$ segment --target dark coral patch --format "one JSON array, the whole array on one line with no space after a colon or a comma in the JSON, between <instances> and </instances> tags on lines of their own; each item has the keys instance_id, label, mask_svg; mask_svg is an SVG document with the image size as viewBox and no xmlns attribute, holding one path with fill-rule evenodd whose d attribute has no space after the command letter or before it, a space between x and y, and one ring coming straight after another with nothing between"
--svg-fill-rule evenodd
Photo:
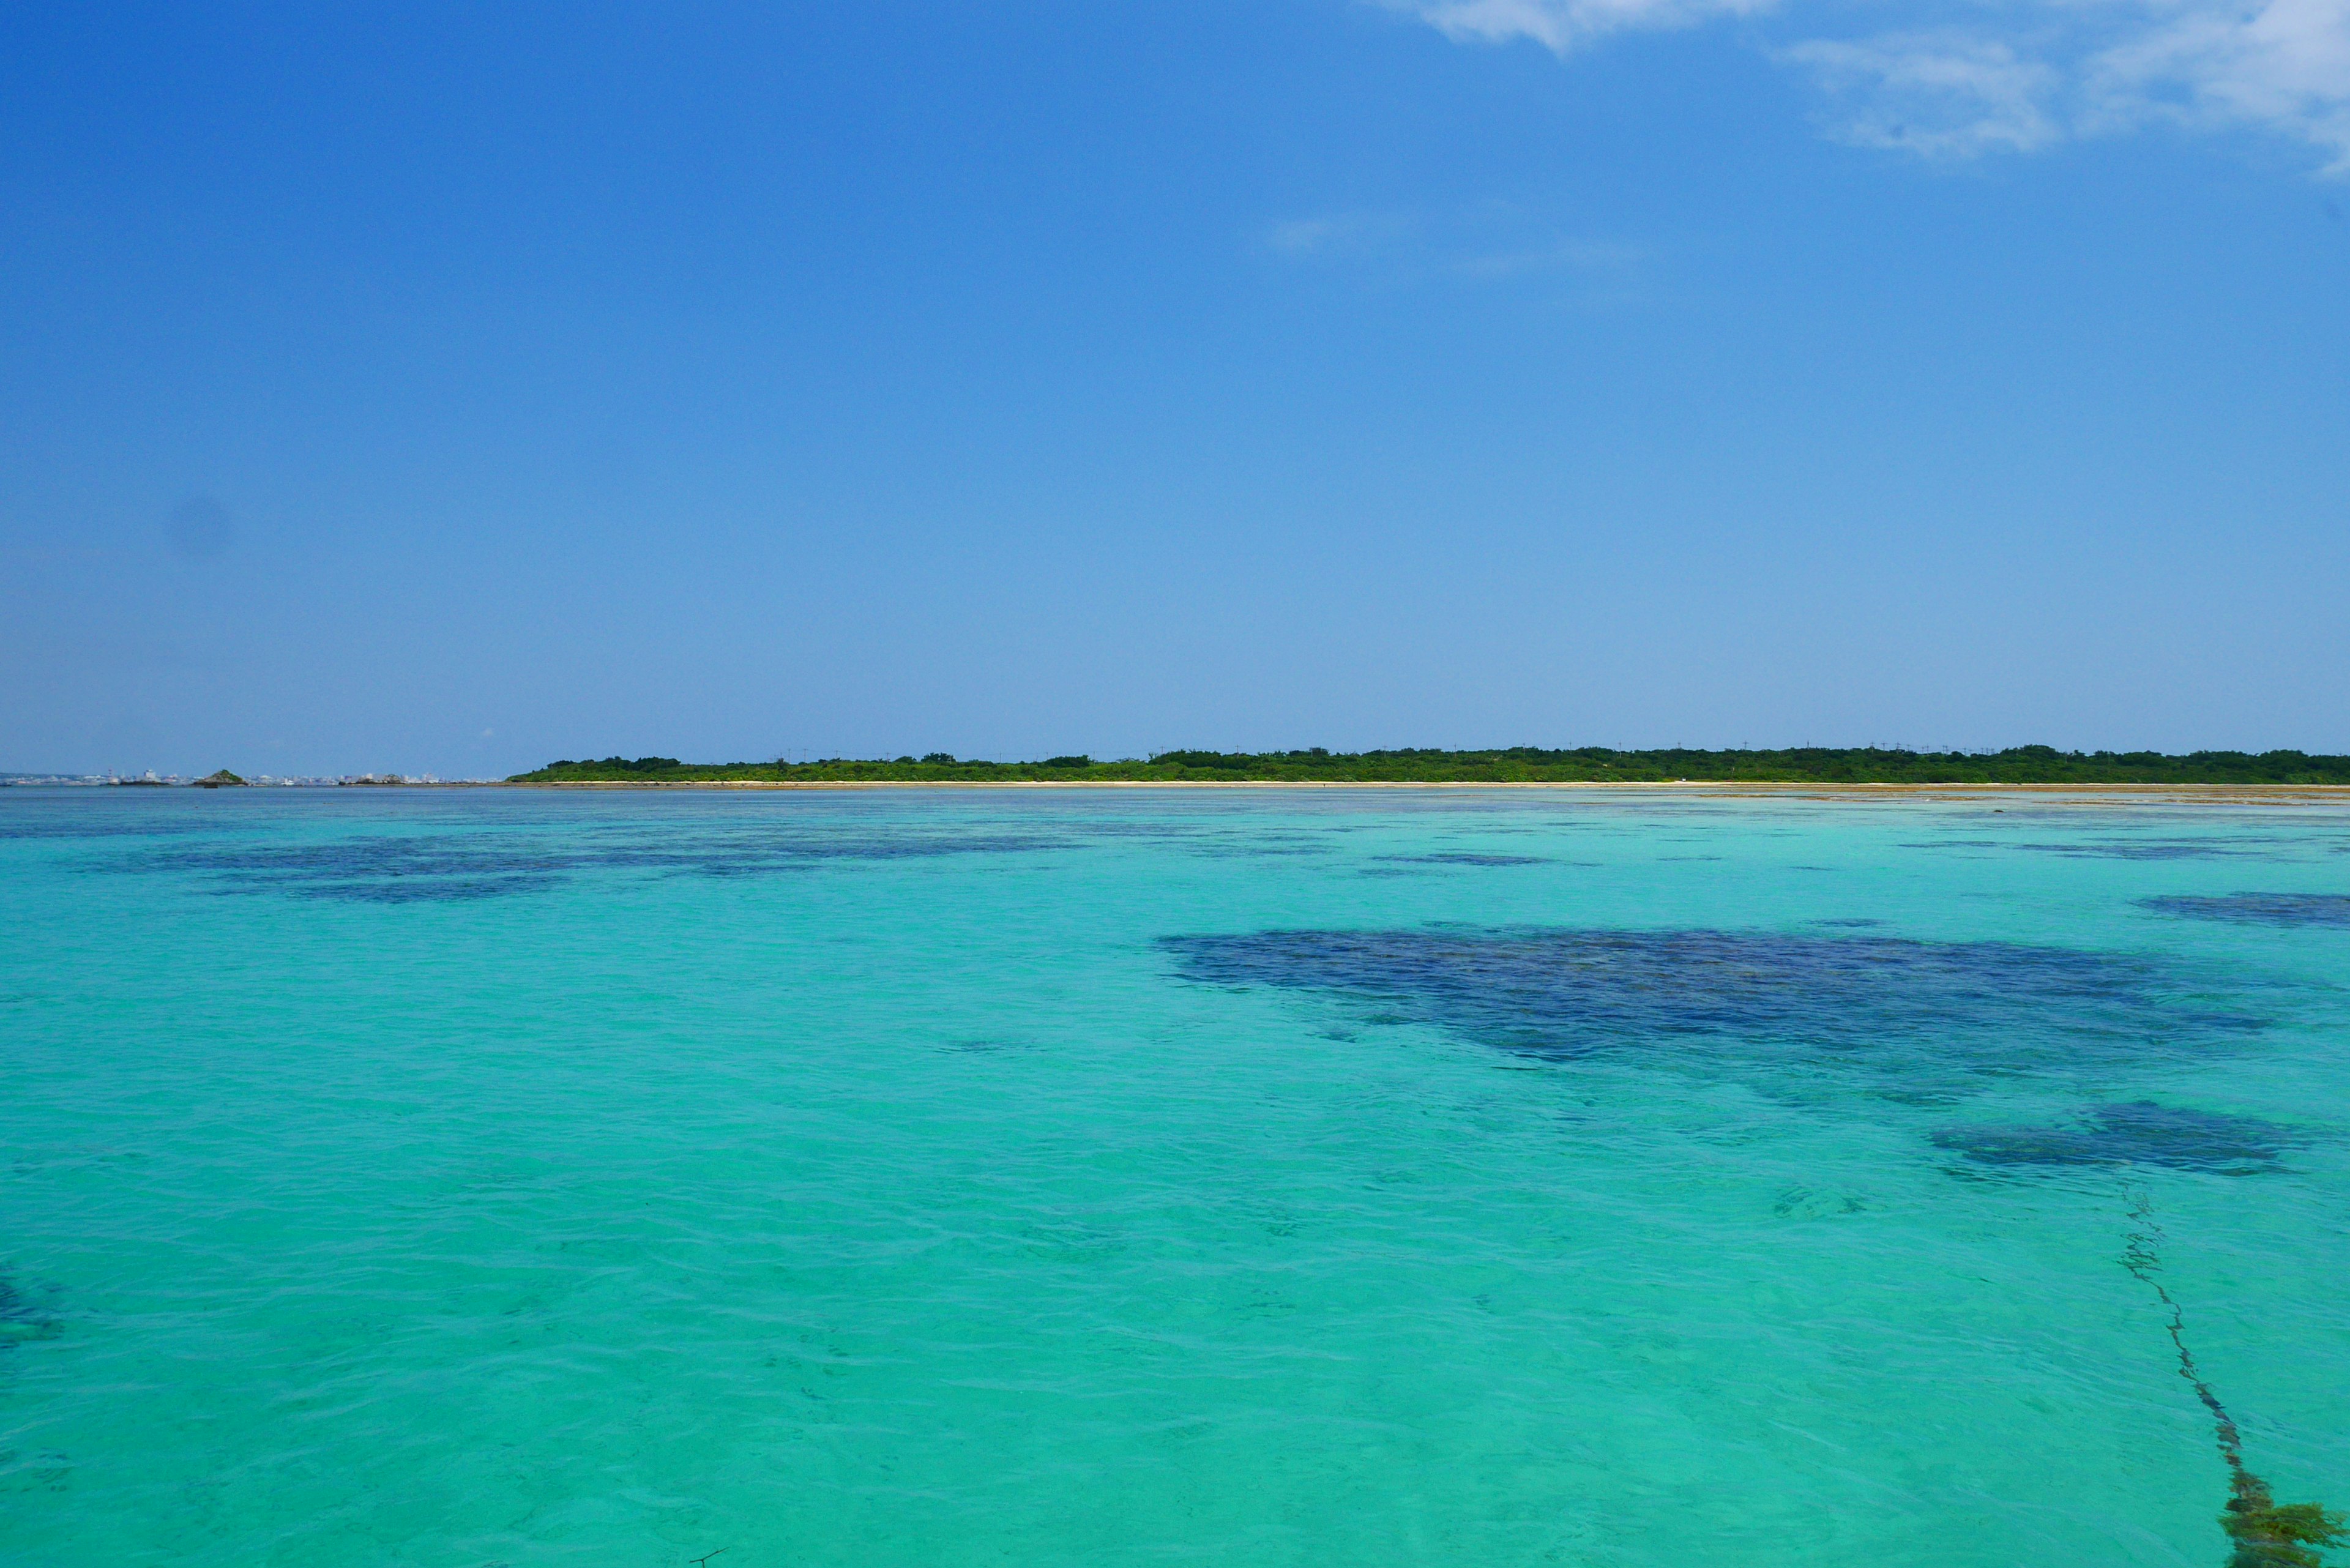
<instances>
[{"instance_id":1,"label":"dark coral patch","mask_svg":"<svg viewBox=\"0 0 2350 1568\"><path fill-rule=\"evenodd\" d=\"M2018 849L2079 858L2101 858L2132 860L2175 860L2241 857L2259 852L2206 840L2141 840L2114 839L2074 843L2025 843L2013 846Z\"/></svg>"},{"instance_id":2,"label":"dark coral patch","mask_svg":"<svg viewBox=\"0 0 2350 1568\"><path fill-rule=\"evenodd\" d=\"M1901 847L1922 849L2010 849L2069 857L2153 861L2253 857L2261 855L2276 840L2251 836L2235 836L2225 838L2109 838L2076 841L2027 842L1989 839L1946 838L1906 843Z\"/></svg>"},{"instance_id":3,"label":"dark coral patch","mask_svg":"<svg viewBox=\"0 0 2350 1568\"><path fill-rule=\"evenodd\" d=\"M2261 1027L2259 1020L2180 1008L2181 975L2143 959L2002 942L1928 942L1881 936L1701 929L1654 931L1520 928L1277 931L1163 939L1182 976L1199 981L1316 991L1397 1020L1440 1026L1505 1051L1559 1061L1615 1051L1698 1051L1815 1070L1834 1064L1866 1070L1887 1089L1918 1090L1971 1075L2110 1066L2169 1051L2211 1049Z\"/></svg>"},{"instance_id":4,"label":"dark coral patch","mask_svg":"<svg viewBox=\"0 0 2350 1568\"><path fill-rule=\"evenodd\" d=\"M377 903L476 900L544 889L583 869L615 868L724 877L808 869L832 862L899 860L981 853L1020 853L1066 846L1067 840L1031 834L837 834L804 831L663 835L658 838L616 839L582 847L546 846L526 835L494 834L442 836L371 835L307 845L212 845L156 850L132 861L133 869L210 875L216 892L281 892L302 898Z\"/></svg>"},{"instance_id":5,"label":"dark coral patch","mask_svg":"<svg viewBox=\"0 0 2350 1568\"><path fill-rule=\"evenodd\" d=\"M2350 926L2350 895L2332 894L2241 893L2223 896L2164 896L2139 900L2141 907L2158 912L2189 918L2278 926Z\"/></svg>"},{"instance_id":6,"label":"dark coral patch","mask_svg":"<svg viewBox=\"0 0 2350 1568\"><path fill-rule=\"evenodd\" d=\"M2012 1167L2112 1166L2140 1164L2236 1174L2272 1168L2291 1137L2287 1130L2267 1121L2140 1102L2099 1106L2075 1126L2054 1127L1987 1126L1948 1127L1931 1135L1935 1145L1981 1164Z\"/></svg>"}]
</instances>

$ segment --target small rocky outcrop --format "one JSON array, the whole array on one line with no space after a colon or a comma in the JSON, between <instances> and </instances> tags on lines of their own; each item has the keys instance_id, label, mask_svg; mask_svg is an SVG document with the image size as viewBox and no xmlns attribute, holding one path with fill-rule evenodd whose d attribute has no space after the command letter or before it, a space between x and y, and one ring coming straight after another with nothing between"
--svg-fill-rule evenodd
<instances>
[{"instance_id":1,"label":"small rocky outcrop","mask_svg":"<svg viewBox=\"0 0 2350 1568\"><path fill-rule=\"evenodd\" d=\"M195 787L212 789L228 786L246 786L248 781L224 768L210 775L192 781Z\"/></svg>"}]
</instances>

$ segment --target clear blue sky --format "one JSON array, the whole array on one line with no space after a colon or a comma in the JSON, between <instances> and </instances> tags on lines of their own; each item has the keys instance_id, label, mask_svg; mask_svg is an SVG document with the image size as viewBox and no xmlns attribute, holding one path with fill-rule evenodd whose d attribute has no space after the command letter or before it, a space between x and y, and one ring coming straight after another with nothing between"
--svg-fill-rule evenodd
<instances>
[{"instance_id":1,"label":"clear blue sky","mask_svg":"<svg viewBox=\"0 0 2350 1568\"><path fill-rule=\"evenodd\" d=\"M0 29L0 768L502 773L564 755L1132 754L1178 745L1904 743L2350 748L2350 0L2018 0L2000 7L1808 0L1302 0L814 5L128 5L17 0Z\"/></svg>"}]
</instances>

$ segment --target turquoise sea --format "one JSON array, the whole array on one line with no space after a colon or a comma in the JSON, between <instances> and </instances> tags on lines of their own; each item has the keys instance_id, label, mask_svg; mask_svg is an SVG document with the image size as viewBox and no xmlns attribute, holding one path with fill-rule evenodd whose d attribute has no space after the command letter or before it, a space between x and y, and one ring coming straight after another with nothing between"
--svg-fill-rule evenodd
<instances>
[{"instance_id":1,"label":"turquoise sea","mask_svg":"<svg viewBox=\"0 0 2350 1568\"><path fill-rule=\"evenodd\" d=\"M2170 1326L2280 1501L2350 1501L2350 809L2049 796L1856 799L1588 790L657 792L10 790L0 805L0 1562L49 1565L2224 1565L2229 1476Z\"/></svg>"}]
</instances>

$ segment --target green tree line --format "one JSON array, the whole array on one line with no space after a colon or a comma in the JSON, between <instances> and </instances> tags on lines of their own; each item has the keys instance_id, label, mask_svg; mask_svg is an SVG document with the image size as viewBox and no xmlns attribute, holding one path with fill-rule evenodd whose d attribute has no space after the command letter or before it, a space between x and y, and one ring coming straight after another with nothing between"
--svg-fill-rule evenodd
<instances>
[{"instance_id":1,"label":"green tree line","mask_svg":"<svg viewBox=\"0 0 2350 1568\"><path fill-rule=\"evenodd\" d=\"M833 759L806 762L691 763L662 756L559 761L512 778L514 783L1137 782L1517 783L1670 782L1869 784L2350 784L2350 756L2308 754L2301 752L2082 753L2033 744L1993 753L1933 753L1880 748L1618 751L1604 748L1451 751L1417 748L1338 753L1321 749L1256 753L1170 751L1142 759L1099 761L1080 754L1015 763L964 761L941 752L888 759Z\"/></svg>"}]
</instances>

